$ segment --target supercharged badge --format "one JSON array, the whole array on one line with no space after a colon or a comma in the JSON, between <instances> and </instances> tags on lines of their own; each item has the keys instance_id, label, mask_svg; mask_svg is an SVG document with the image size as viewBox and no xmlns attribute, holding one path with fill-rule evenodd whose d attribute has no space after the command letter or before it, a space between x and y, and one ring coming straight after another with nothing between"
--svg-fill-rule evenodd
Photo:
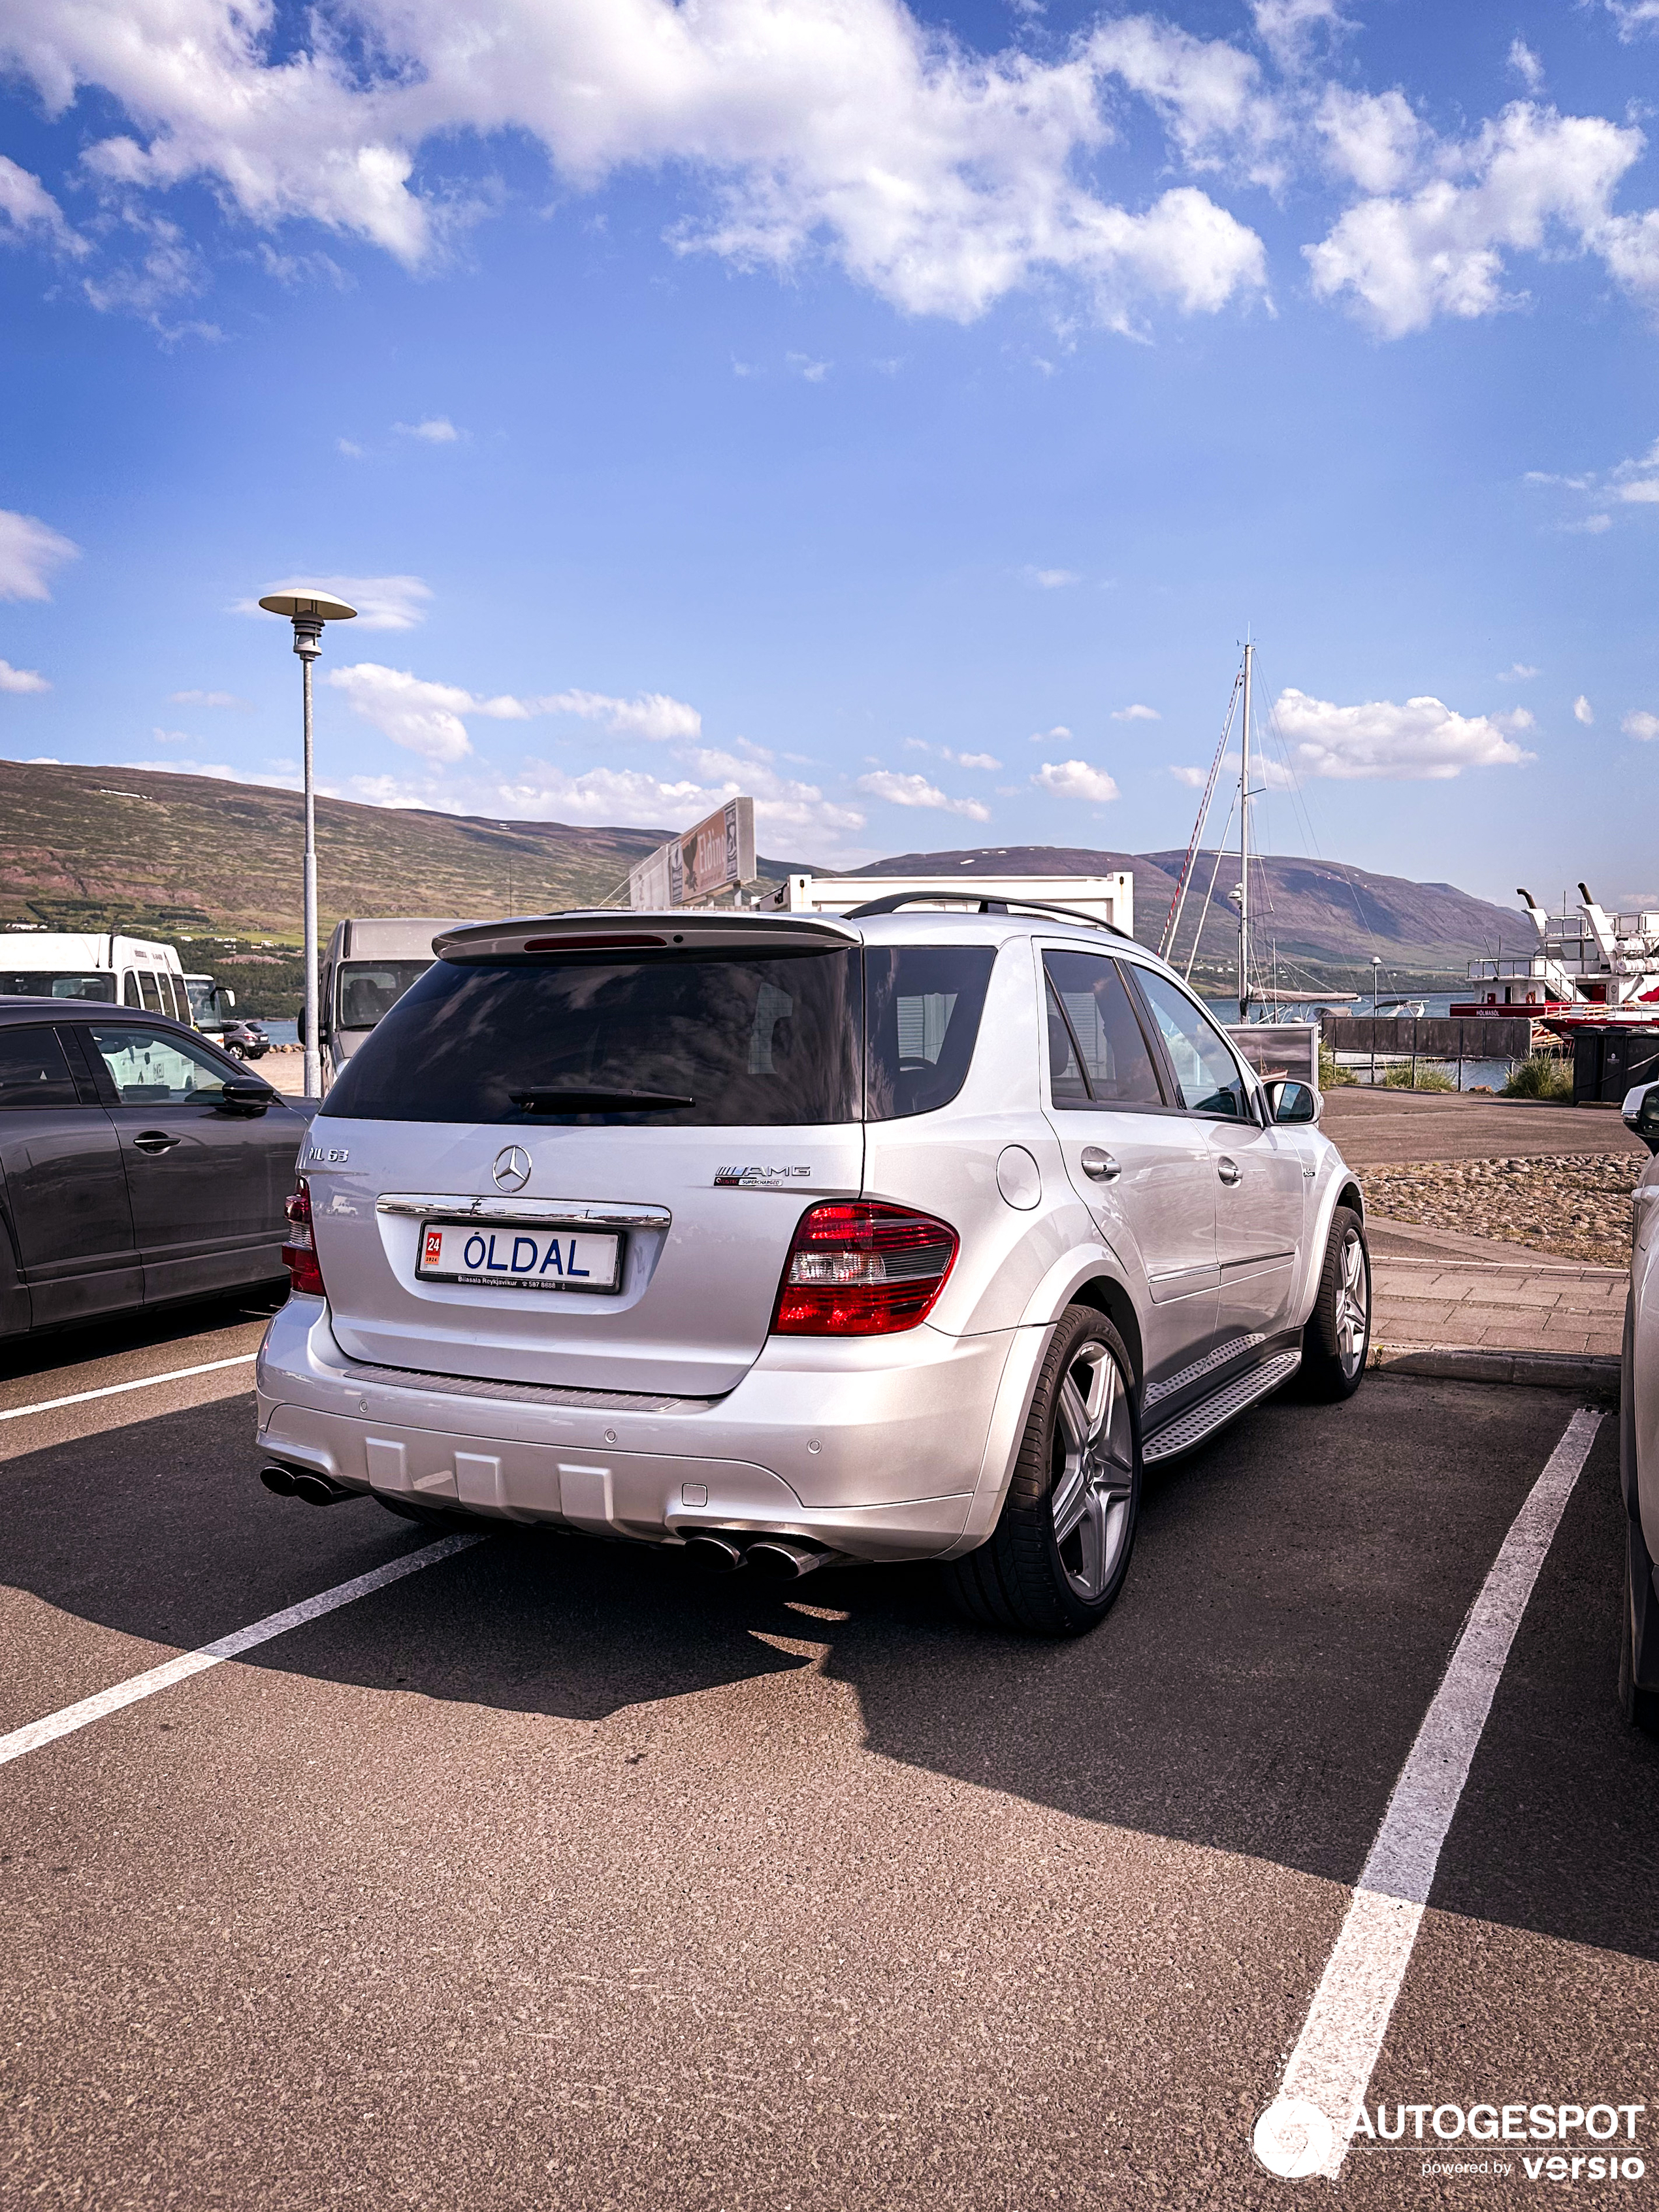
<instances>
[{"instance_id":1,"label":"supercharged badge","mask_svg":"<svg viewBox=\"0 0 1659 2212\"><path fill-rule=\"evenodd\" d=\"M784 1188L792 1182L811 1180L811 1165L767 1166L763 1165L732 1165L717 1167L714 1178L714 1187L755 1188Z\"/></svg>"}]
</instances>

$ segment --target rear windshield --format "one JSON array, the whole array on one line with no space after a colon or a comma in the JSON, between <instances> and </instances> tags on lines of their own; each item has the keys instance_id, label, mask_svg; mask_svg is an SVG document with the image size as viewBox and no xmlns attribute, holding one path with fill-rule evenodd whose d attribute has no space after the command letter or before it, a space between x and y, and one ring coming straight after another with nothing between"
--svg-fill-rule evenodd
<instances>
[{"instance_id":1,"label":"rear windshield","mask_svg":"<svg viewBox=\"0 0 1659 2212\"><path fill-rule=\"evenodd\" d=\"M0 995L38 996L113 1004L116 997L116 977L110 972L85 973L48 970L0 971Z\"/></svg>"},{"instance_id":2,"label":"rear windshield","mask_svg":"<svg viewBox=\"0 0 1659 2212\"><path fill-rule=\"evenodd\" d=\"M578 955L561 962L434 963L392 1009L331 1088L324 1112L342 1118L538 1125L551 1122L684 1127L824 1124L859 1120L861 1106L858 1047L858 951L758 958L672 954L631 963Z\"/></svg>"},{"instance_id":3,"label":"rear windshield","mask_svg":"<svg viewBox=\"0 0 1659 2212\"><path fill-rule=\"evenodd\" d=\"M339 1118L415 1121L647 1126L807 1126L917 1115L949 1103L960 1089L971 1058L995 950L991 947L859 949L736 959L728 952L659 955L638 963L579 955L561 962L434 963L395 1005L335 1082L321 1112Z\"/></svg>"}]
</instances>

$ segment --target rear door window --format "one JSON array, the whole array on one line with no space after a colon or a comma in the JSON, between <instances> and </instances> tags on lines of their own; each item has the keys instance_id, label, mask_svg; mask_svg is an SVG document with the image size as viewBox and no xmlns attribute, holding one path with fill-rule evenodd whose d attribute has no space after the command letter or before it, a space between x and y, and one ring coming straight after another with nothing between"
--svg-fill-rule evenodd
<instances>
[{"instance_id":1,"label":"rear door window","mask_svg":"<svg viewBox=\"0 0 1659 2212\"><path fill-rule=\"evenodd\" d=\"M867 1116L872 1121L901 1118L937 1109L951 1102L963 1088L977 1036L996 948L988 946L872 947L866 950Z\"/></svg>"},{"instance_id":2,"label":"rear door window","mask_svg":"<svg viewBox=\"0 0 1659 2212\"><path fill-rule=\"evenodd\" d=\"M236 1078L204 1051L170 1032L157 1032L138 1024L88 1024L88 1031L108 1072L122 1105L163 1106L197 1103L216 1106L222 1103L223 1084Z\"/></svg>"},{"instance_id":3,"label":"rear door window","mask_svg":"<svg viewBox=\"0 0 1659 2212\"><path fill-rule=\"evenodd\" d=\"M1167 1104L1151 1049L1118 961L1090 953L1050 951L1043 955L1048 994L1051 1098L1056 1107L1160 1108Z\"/></svg>"},{"instance_id":4,"label":"rear door window","mask_svg":"<svg viewBox=\"0 0 1659 2212\"><path fill-rule=\"evenodd\" d=\"M574 955L562 960L437 961L395 1002L333 1085L322 1112L337 1118L531 1126L549 1122L674 1127L809 1126L856 1121L861 1116L860 951L855 949L756 957L690 951L629 961L610 954Z\"/></svg>"},{"instance_id":5,"label":"rear door window","mask_svg":"<svg viewBox=\"0 0 1659 2212\"><path fill-rule=\"evenodd\" d=\"M108 972L89 973L40 970L0 971L0 995L43 996L65 1000L113 1002L116 996L116 977Z\"/></svg>"},{"instance_id":6,"label":"rear door window","mask_svg":"<svg viewBox=\"0 0 1659 2212\"><path fill-rule=\"evenodd\" d=\"M0 1029L0 1109L74 1107L80 1103L77 1090L60 1042L52 1028L30 1026Z\"/></svg>"}]
</instances>

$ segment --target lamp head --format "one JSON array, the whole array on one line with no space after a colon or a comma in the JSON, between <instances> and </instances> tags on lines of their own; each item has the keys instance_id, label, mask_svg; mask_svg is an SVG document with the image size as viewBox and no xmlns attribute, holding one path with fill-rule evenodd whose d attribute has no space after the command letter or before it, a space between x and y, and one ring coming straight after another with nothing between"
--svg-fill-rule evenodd
<instances>
[{"instance_id":1,"label":"lamp head","mask_svg":"<svg viewBox=\"0 0 1659 2212\"><path fill-rule=\"evenodd\" d=\"M348 604L319 589L300 586L273 592L260 598L258 604L264 610L291 619L295 634L294 652L306 660L313 660L320 653L322 629L325 623L355 618L357 611Z\"/></svg>"}]
</instances>

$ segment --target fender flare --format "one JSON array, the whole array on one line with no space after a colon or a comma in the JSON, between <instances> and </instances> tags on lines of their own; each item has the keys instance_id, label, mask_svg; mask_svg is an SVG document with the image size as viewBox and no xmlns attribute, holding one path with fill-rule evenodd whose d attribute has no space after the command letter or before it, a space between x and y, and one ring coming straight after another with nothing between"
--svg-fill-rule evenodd
<instances>
[{"instance_id":1,"label":"fender flare","mask_svg":"<svg viewBox=\"0 0 1659 2212\"><path fill-rule=\"evenodd\" d=\"M1339 1159L1327 1179L1309 1229L1302 1264L1302 1277L1292 1313L1295 1326L1304 1328L1310 1317L1317 1295L1334 1212L1339 1204L1350 1202L1364 1221L1367 1218L1359 1179L1349 1164Z\"/></svg>"},{"instance_id":2,"label":"fender flare","mask_svg":"<svg viewBox=\"0 0 1659 2212\"><path fill-rule=\"evenodd\" d=\"M1000 1515L1041 1370L1055 1325L1076 1291L1103 1277L1120 1287L1139 1323L1139 1310L1121 1262L1103 1241L1069 1249L1045 1274L1012 1334L967 1519L961 1534L938 1556L950 1561L977 1548L989 1538Z\"/></svg>"}]
</instances>

